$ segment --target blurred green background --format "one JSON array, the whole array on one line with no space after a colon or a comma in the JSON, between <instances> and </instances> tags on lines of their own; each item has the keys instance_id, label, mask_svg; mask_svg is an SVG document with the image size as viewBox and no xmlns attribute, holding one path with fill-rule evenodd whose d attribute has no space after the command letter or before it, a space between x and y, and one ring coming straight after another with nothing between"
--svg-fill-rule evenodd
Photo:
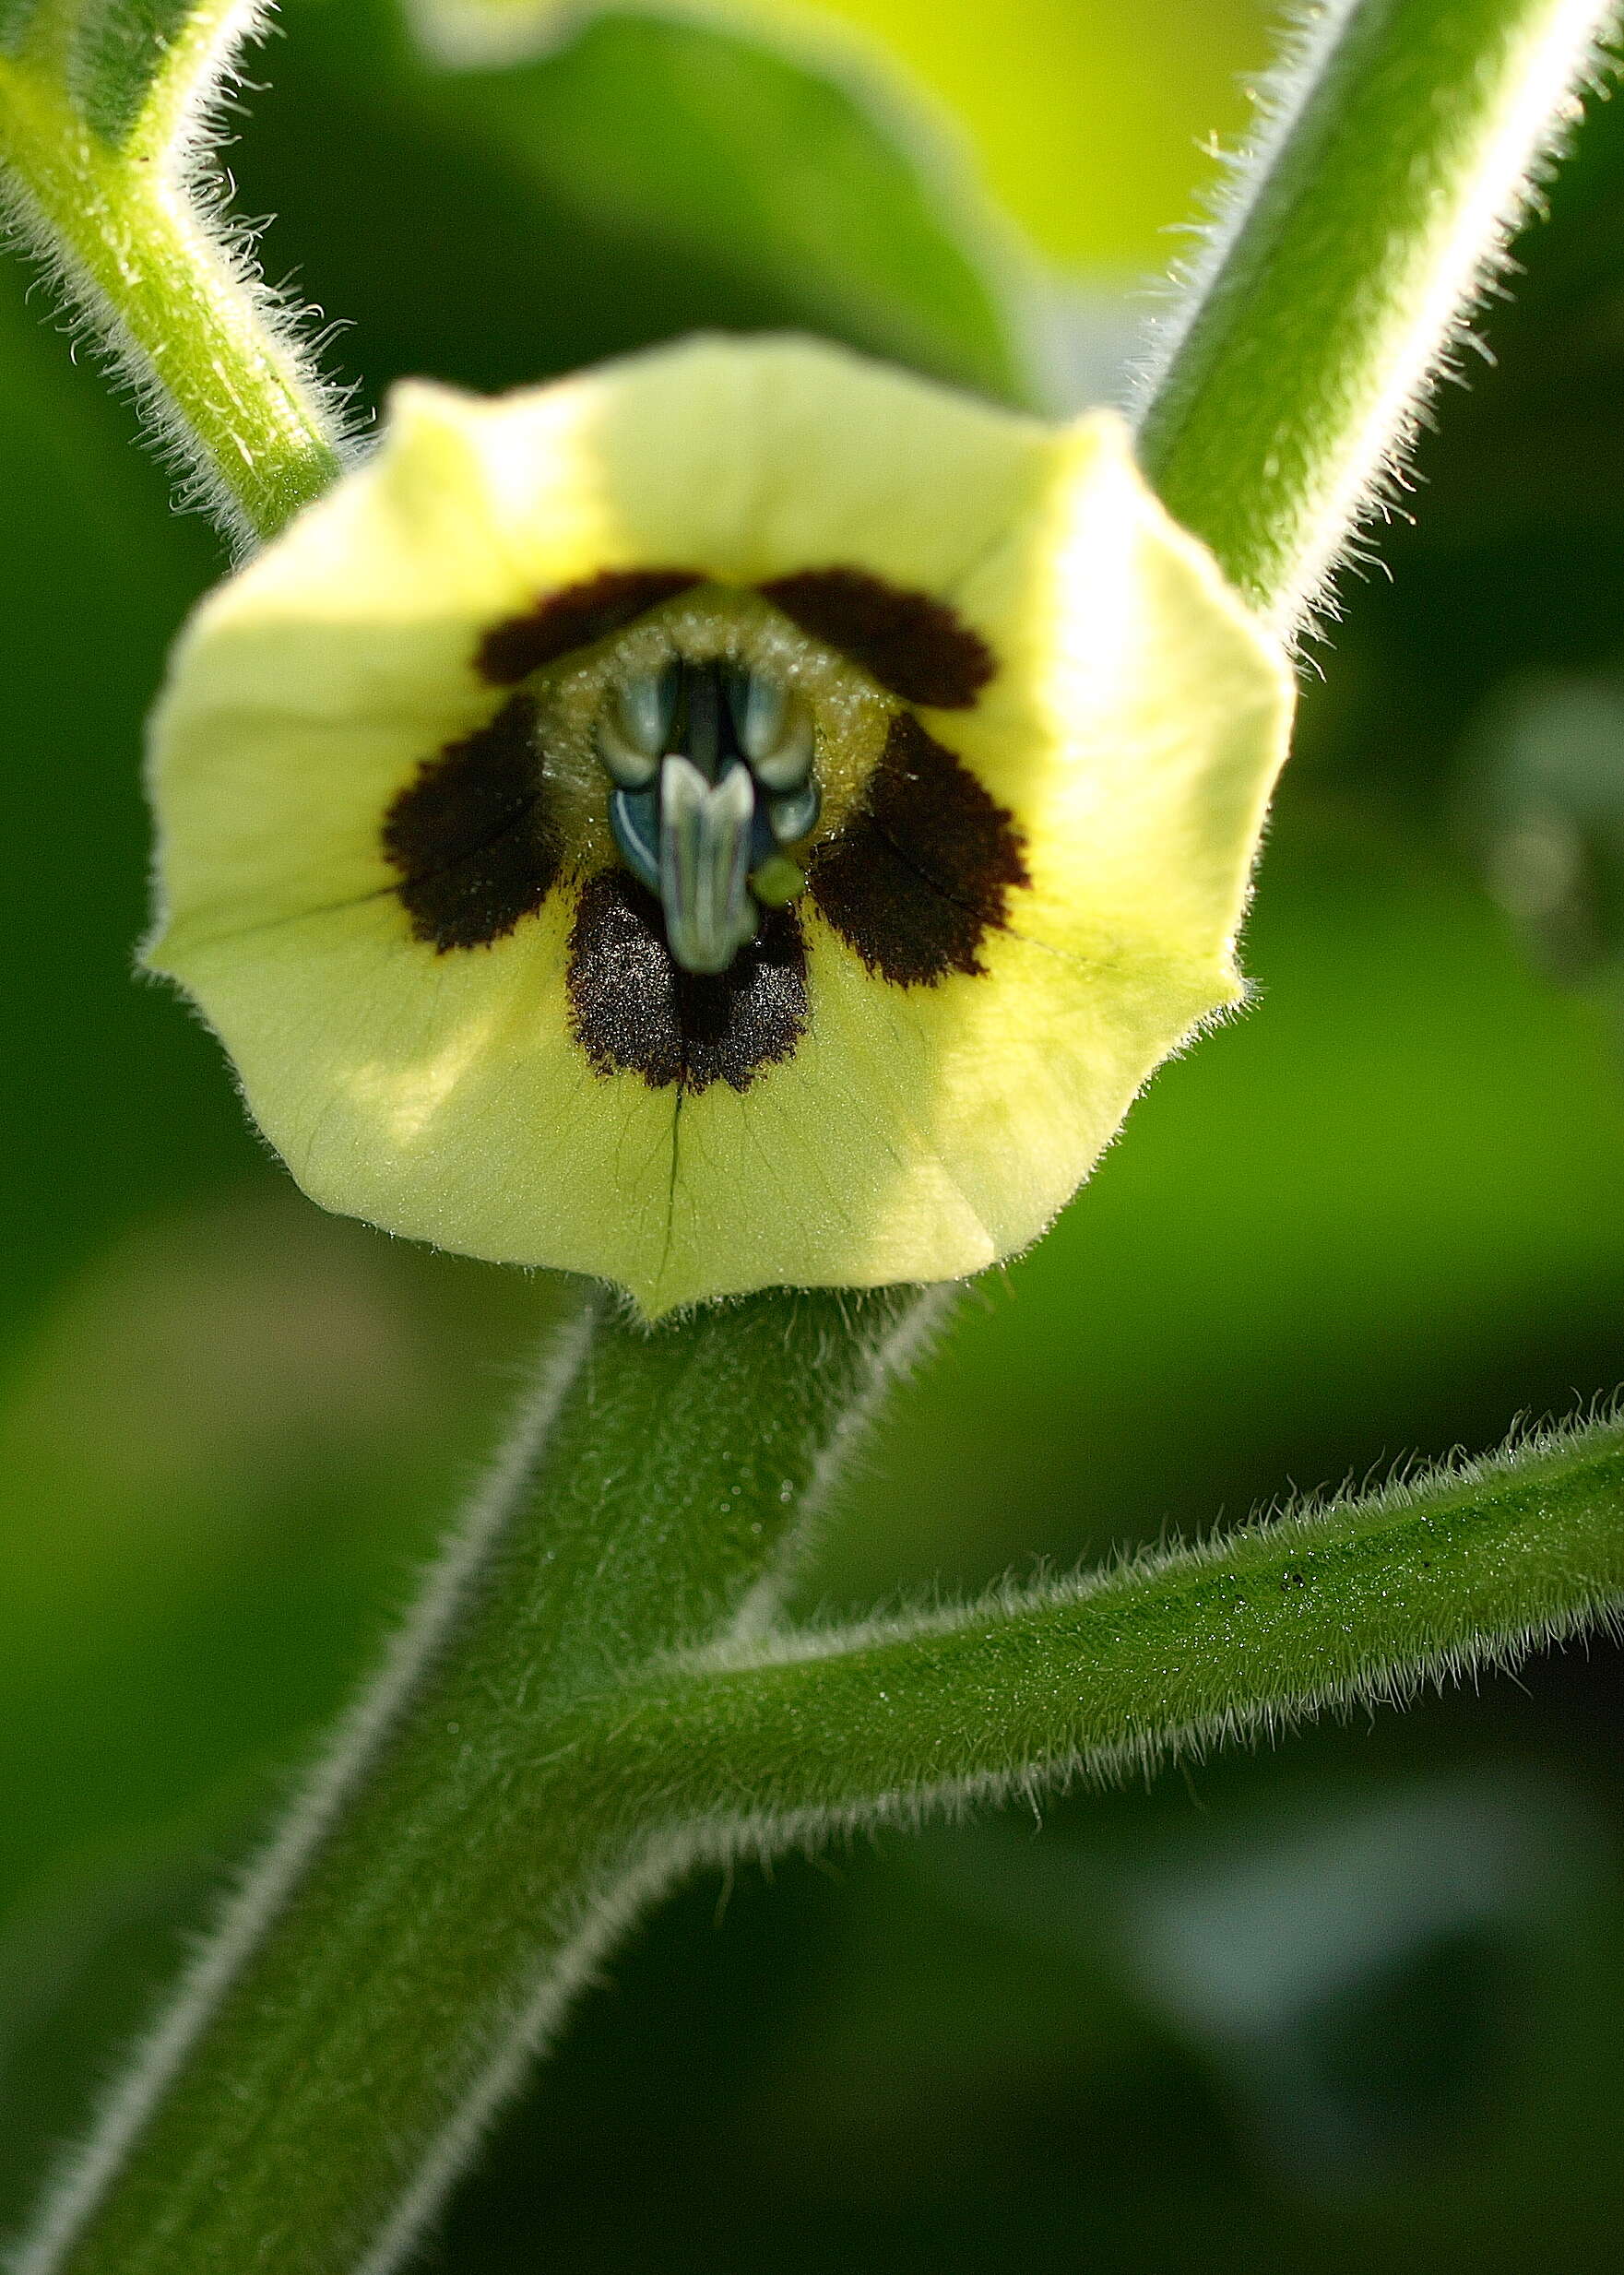
<instances>
[{"instance_id":1,"label":"blurred green background","mask_svg":"<svg viewBox=\"0 0 1624 2275\"><path fill-rule=\"evenodd\" d=\"M1601 1641L1455 1695L1319 1728L1126 1792L1009 1813L693 1888L640 1932L459 2198L429 2262L458 2274L1044 2269L1611 2269L1624 2206L1624 1659ZM1446 387L1415 492L1321 649L1250 929L1251 1013L1160 1075L1094 1181L1038 1251L982 1288L862 1461L805 1590L823 1606L1079 1559L1461 1444L1614 1389L1624 1361L1624 107L1597 104L1460 388ZM308 1209L246 1129L214 1046L172 999L130 977L145 894L138 727L172 632L219 559L15 260L0 275L0 539L7 1112L0 1462L0 2217L7 2224L397 1606L451 1498L476 1471L554 1299L546 1283L431 1256ZM1111 391L1161 266L1270 43L1260 0L839 0L888 44L876 76L755 44L748 19L585 18L539 63L438 77L414 57L388 0L289 0L228 160L270 272L346 323L330 352L367 408L405 371L500 387L699 325L814 327L993 393L1061 403ZM908 67L927 89L918 116L885 73Z\"/></svg>"}]
</instances>

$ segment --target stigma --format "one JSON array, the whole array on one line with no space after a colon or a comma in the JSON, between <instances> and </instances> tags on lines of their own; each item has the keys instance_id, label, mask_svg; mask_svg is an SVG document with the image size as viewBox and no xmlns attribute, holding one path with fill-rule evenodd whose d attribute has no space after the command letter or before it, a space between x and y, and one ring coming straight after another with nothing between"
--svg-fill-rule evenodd
<instances>
[{"instance_id":1,"label":"stigma","mask_svg":"<svg viewBox=\"0 0 1624 2275\"><path fill-rule=\"evenodd\" d=\"M610 688L593 730L597 756L611 785L608 800L609 823L622 862L661 903L668 943L675 962L694 974L721 974L758 932L764 910L787 906L806 888L806 874L791 853L817 825L823 801L814 772L814 725L807 705L773 675L722 659L697 661L678 658L656 671L626 678Z\"/></svg>"}]
</instances>

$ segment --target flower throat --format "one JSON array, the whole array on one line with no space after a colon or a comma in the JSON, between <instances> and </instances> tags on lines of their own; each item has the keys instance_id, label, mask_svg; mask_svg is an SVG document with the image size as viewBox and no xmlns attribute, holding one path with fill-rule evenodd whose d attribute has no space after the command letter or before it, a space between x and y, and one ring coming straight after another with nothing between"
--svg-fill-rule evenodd
<instances>
[{"instance_id":1,"label":"flower throat","mask_svg":"<svg viewBox=\"0 0 1624 2275\"><path fill-rule=\"evenodd\" d=\"M657 673L627 679L610 692L595 730L597 754L611 782L608 819L625 866L661 901L670 952L681 967L696 974L720 974L757 934L764 910L785 906L805 890L807 875L787 849L803 842L816 825L823 800L813 773L814 734L810 710L776 678L727 661L676 659Z\"/></svg>"}]
</instances>

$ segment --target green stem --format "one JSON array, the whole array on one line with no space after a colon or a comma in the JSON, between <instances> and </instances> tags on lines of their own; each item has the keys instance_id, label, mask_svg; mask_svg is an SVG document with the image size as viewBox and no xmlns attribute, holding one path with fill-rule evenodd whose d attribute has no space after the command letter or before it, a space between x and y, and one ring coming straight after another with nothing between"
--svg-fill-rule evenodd
<instances>
[{"instance_id":1,"label":"green stem","mask_svg":"<svg viewBox=\"0 0 1624 2275\"><path fill-rule=\"evenodd\" d=\"M912 1806L920 1799L1063 1774L1116 1775L1226 1737L1273 1728L1332 1703L1405 1695L1421 1681L1516 1657L1535 1642L1572 1630L1624 1604L1624 1432L1615 1424L1307 1517L1282 1520L1084 1582L848 1635L789 1639L773 1661L650 1683L620 1702L604 1756L620 1778L638 1775L677 1821L748 1822L754 1842Z\"/></svg>"},{"instance_id":2,"label":"green stem","mask_svg":"<svg viewBox=\"0 0 1624 2275\"><path fill-rule=\"evenodd\" d=\"M1465 309L1501 255L1508 231L1525 207L1531 172L1572 112L1574 93L1616 12L1616 0L1346 0L1326 11L1275 88L1274 119L1197 269L1183 325L1171 326L1141 425L1142 461L1171 513L1207 541L1234 583L1286 626L1310 608L1360 516L1376 507L1408 444L1418 408Z\"/></svg>"},{"instance_id":3,"label":"green stem","mask_svg":"<svg viewBox=\"0 0 1624 2275\"><path fill-rule=\"evenodd\" d=\"M237 538L267 539L333 482L341 463L332 409L288 324L252 278L247 261L206 223L184 156L191 119L245 12L238 0L204 0L168 51L168 73L142 89L146 101L126 123L110 114L103 133L72 96L61 55L62 28L49 13L40 20L33 45L15 57L0 56L0 183L26 237L122 367L160 436L191 469L197 492Z\"/></svg>"},{"instance_id":4,"label":"green stem","mask_svg":"<svg viewBox=\"0 0 1624 2275\"><path fill-rule=\"evenodd\" d=\"M614 1692L669 1654L750 1630L856 1424L942 1302L889 1290L873 1296L764 1297L653 1332L584 1309L550 1357L545 1382L420 1614L284 1833L249 1878L186 1990L111 2109L91 2154L48 2212L19 2269L104 2275L208 2275L258 2265L298 2275L390 2267L605 1941L681 1859L649 1818L642 1790L571 1741L580 1700Z\"/></svg>"}]
</instances>

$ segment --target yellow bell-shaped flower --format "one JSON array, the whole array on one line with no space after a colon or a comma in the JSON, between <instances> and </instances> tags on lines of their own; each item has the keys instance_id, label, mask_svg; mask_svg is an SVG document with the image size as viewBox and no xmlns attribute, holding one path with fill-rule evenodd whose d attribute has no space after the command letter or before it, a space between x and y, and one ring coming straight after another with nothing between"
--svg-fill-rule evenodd
<instances>
[{"instance_id":1,"label":"yellow bell-shaped flower","mask_svg":"<svg viewBox=\"0 0 1624 2275\"><path fill-rule=\"evenodd\" d=\"M451 1250L611 1278L650 1312L771 1285L871 1285L964 1275L1028 1244L1083 1180L1152 1068L1241 991L1232 949L1266 799L1285 750L1291 685L1280 650L1147 490L1115 416L1045 425L807 341L699 339L492 402L421 383L397 389L379 451L203 604L181 639L152 733L162 911L147 959L186 987L226 1043L257 1121L315 1201Z\"/></svg>"}]
</instances>

